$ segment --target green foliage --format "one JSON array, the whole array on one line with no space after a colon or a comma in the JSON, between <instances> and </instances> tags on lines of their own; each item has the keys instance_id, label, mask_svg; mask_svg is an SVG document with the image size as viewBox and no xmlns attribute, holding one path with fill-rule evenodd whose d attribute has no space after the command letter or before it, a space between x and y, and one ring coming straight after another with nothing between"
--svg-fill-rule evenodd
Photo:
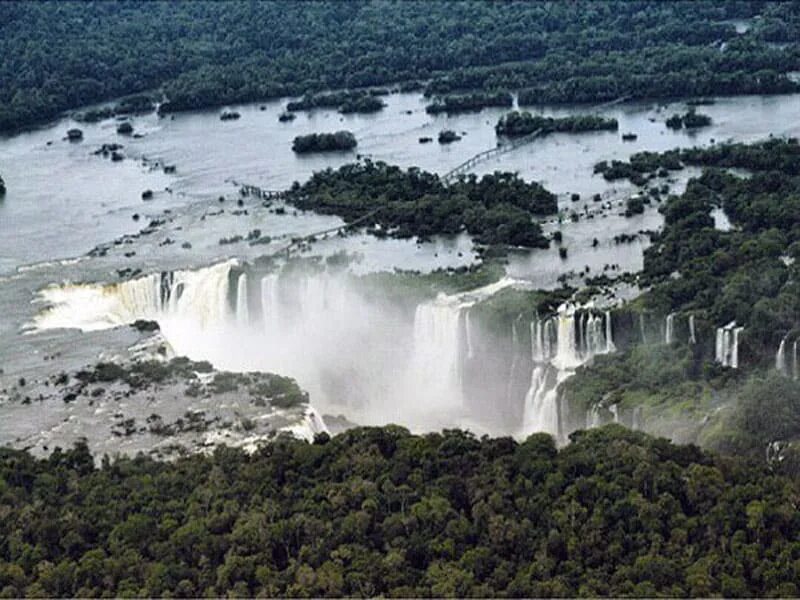
<instances>
[{"instance_id":1,"label":"green foliage","mask_svg":"<svg viewBox=\"0 0 800 600\"><path fill-rule=\"evenodd\" d=\"M340 131L333 133L315 133L296 136L293 141L292 148L294 152L299 154L317 152L343 151L350 150L356 147L357 143L355 136L350 131Z\"/></svg>"},{"instance_id":2,"label":"green foliage","mask_svg":"<svg viewBox=\"0 0 800 600\"><path fill-rule=\"evenodd\" d=\"M503 596L742 595L753 596L792 595L797 578L796 541L800 528L794 507L794 491L787 481L734 460L719 460L691 446L683 447L614 426L573 434L573 443L558 452L551 437L539 433L518 444L509 438L476 438L459 430L415 437L399 427L355 429L313 444L282 438L249 456L238 450L219 448L210 456L190 456L169 464L142 457L104 462L96 469L84 444L39 461L22 451L0 450L0 493L3 509L0 531L0 589L7 596L359 596Z\"/></svg>"},{"instance_id":3,"label":"green foliage","mask_svg":"<svg viewBox=\"0 0 800 600\"><path fill-rule=\"evenodd\" d=\"M478 243L534 247L547 247L547 242L539 225L533 221L534 216L550 214L557 210L556 197L537 183L528 183L512 173L496 173L478 178L471 175L445 187L437 175L412 168L405 170L379 162L367 161L346 165L337 170L329 169L315 173L305 184L294 183L288 197L288 201L301 208L340 216L349 222L360 221L364 225L380 225L379 229L371 228L372 233L402 237L418 236L423 237L439 234L454 234L467 230Z\"/></svg>"},{"instance_id":4,"label":"green foliage","mask_svg":"<svg viewBox=\"0 0 800 600\"><path fill-rule=\"evenodd\" d=\"M520 103L565 102L597 102L625 96L650 97L789 92L798 88L785 74L798 68L798 10L792 3L625 2L523 3L334 2L294 3L280 1L211 3L181 2L4 2L0 7L0 130L20 128L58 115L63 110L157 88L166 94L163 112L229 104L334 89L354 89L405 81L401 89L418 89L420 80L431 80L426 92L440 96L455 91L491 93L521 90ZM746 34L737 35L731 19L761 17Z\"/></svg>"},{"instance_id":5,"label":"green foliage","mask_svg":"<svg viewBox=\"0 0 800 600\"><path fill-rule=\"evenodd\" d=\"M497 134L509 137L516 137L528 135L538 130L543 134L558 132L576 133L585 131L610 130L616 131L618 127L617 119L591 115L577 115L558 118L533 115L526 111L521 112L513 111L501 117L495 128Z\"/></svg>"},{"instance_id":6,"label":"green foliage","mask_svg":"<svg viewBox=\"0 0 800 600\"><path fill-rule=\"evenodd\" d=\"M511 107L513 104L513 98L509 92L497 92L495 93L476 93L464 95L445 95L426 107L426 113L431 114L447 113L451 114L463 112L478 111L485 107Z\"/></svg>"}]
</instances>

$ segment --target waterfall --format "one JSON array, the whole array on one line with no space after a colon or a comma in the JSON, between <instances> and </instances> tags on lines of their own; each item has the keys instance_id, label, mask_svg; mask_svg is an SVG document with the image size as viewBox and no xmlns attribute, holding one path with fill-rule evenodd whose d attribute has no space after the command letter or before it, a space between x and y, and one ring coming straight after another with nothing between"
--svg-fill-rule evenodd
<instances>
[{"instance_id":1,"label":"waterfall","mask_svg":"<svg viewBox=\"0 0 800 600\"><path fill-rule=\"evenodd\" d=\"M736 325L736 321L734 321L721 328L717 328L716 332L715 349L715 358L721 365L733 368L738 368L738 350L739 336L743 328Z\"/></svg>"},{"instance_id":2,"label":"waterfall","mask_svg":"<svg viewBox=\"0 0 800 600\"><path fill-rule=\"evenodd\" d=\"M467 347L467 355L468 359L472 359L474 355L472 339L472 329L470 317L470 310L465 311L465 335Z\"/></svg>"},{"instance_id":3,"label":"waterfall","mask_svg":"<svg viewBox=\"0 0 800 600\"><path fill-rule=\"evenodd\" d=\"M510 403L512 399L513 389L513 384L517 368L519 356L518 347L517 321L521 318L521 314L512 323L512 359L509 374L507 379L506 394L506 400Z\"/></svg>"},{"instance_id":4,"label":"waterfall","mask_svg":"<svg viewBox=\"0 0 800 600\"><path fill-rule=\"evenodd\" d=\"M277 336L280 329L281 320L280 301L278 282L278 274L274 273L264 276L261 280L261 304L262 318L265 330L268 336L272 335Z\"/></svg>"},{"instance_id":5,"label":"waterfall","mask_svg":"<svg viewBox=\"0 0 800 600\"><path fill-rule=\"evenodd\" d=\"M237 285L236 318L237 322L243 325L247 325L250 319L249 312L248 295L247 274L243 272L239 277Z\"/></svg>"},{"instance_id":6,"label":"waterfall","mask_svg":"<svg viewBox=\"0 0 800 600\"><path fill-rule=\"evenodd\" d=\"M674 312L667 315L666 319L665 332L665 344L670 345L674 340L674 322L675 314Z\"/></svg>"},{"instance_id":7,"label":"waterfall","mask_svg":"<svg viewBox=\"0 0 800 600\"><path fill-rule=\"evenodd\" d=\"M739 336L742 330L743 332L743 327L736 327L733 331L733 341L731 351L730 366L735 369L738 368L738 358Z\"/></svg>"},{"instance_id":8,"label":"waterfall","mask_svg":"<svg viewBox=\"0 0 800 600\"><path fill-rule=\"evenodd\" d=\"M522 435L543 431L555 435L559 435L558 400L558 386L573 374L578 366L585 364L597 355L615 351L612 335L611 313L607 311L601 315L590 310L582 311L569 304L563 304L559 308L556 316L543 319L537 317L530 325L531 337L531 355L533 363L530 386L525 397Z\"/></svg>"},{"instance_id":9,"label":"waterfall","mask_svg":"<svg viewBox=\"0 0 800 600\"><path fill-rule=\"evenodd\" d=\"M697 342L696 338L695 323L695 316L690 314L689 319L689 328L690 336L689 340L690 344L696 344Z\"/></svg>"},{"instance_id":10,"label":"waterfall","mask_svg":"<svg viewBox=\"0 0 800 600\"><path fill-rule=\"evenodd\" d=\"M785 353L785 347L788 334L783 337L779 345L778 350L776 354L775 363L776 370L783 374L787 374L787 369Z\"/></svg>"},{"instance_id":11,"label":"waterfall","mask_svg":"<svg viewBox=\"0 0 800 600\"><path fill-rule=\"evenodd\" d=\"M153 274L118 283L108 284L70 284L49 287L39 292L38 300L50 306L35 317L33 325L36 329L75 328L87 331L106 329L129 324L137 320L157 320L162 326L171 319L193 319L203 327L220 324L229 318L228 296L230 271L235 262L229 261L192 271L176 271L171 273Z\"/></svg>"},{"instance_id":12,"label":"waterfall","mask_svg":"<svg viewBox=\"0 0 800 600\"><path fill-rule=\"evenodd\" d=\"M616 349L613 340L612 323L610 310L604 313L605 319L605 338L606 344L605 353L613 353Z\"/></svg>"},{"instance_id":13,"label":"waterfall","mask_svg":"<svg viewBox=\"0 0 800 600\"><path fill-rule=\"evenodd\" d=\"M798 340L796 339L793 344L793 348L792 371L792 376L794 380L798 379Z\"/></svg>"},{"instance_id":14,"label":"waterfall","mask_svg":"<svg viewBox=\"0 0 800 600\"><path fill-rule=\"evenodd\" d=\"M644 318L644 314L640 312L639 315L639 325L641 334L642 344L646 344L647 342L645 327Z\"/></svg>"},{"instance_id":15,"label":"waterfall","mask_svg":"<svg viewBox=\"0 0 800 600\"><path fill-rule=\"evenodd\" d=\"M420 398L436 401L439 406L443 403L461 407L463 403L462 395L460 353L459 348L461 307L441 293L436 301L418 305L415 313L413 339L413 352L409 373L414 384L419 388Z\"/></svg>"}]
</instances>

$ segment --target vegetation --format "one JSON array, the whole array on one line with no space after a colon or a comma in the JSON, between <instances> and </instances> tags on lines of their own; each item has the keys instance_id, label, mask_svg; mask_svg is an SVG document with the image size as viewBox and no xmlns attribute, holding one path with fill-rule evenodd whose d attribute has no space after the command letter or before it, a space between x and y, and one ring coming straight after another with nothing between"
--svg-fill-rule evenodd
<instances>
[{"instance_id":1,"label":"vegetation","mask_svg":"<svg viewBox=\"0 0 800 600\"><path fill-rule=\"evenodd\" d=\"M447 144L455 142L461 140L461 136L455 132L451 130L442 130L438 136L438 142L441 144Z\"/></svg>"},{"instance_id":2,"label":"vegetation","mask_svg":"<svg viewBox=\"0 0 800 600\"><path fill-rule=\"evenodd\" d=\"M798 69L798 7L792 3L728 2L722 3L646 2L508 3L346 2L175 3L165 2L85 3L51 2L3 3L0 16L0 131L20 128L57 116L61 111L122 96L156 90L167 97L161 112L216 106L333 89L355 89L406 81L400 89L415 89L426 79L431 96L463 91L489 93L523 90L520 103L563 102L600 102L625 96L656 97L753 93L780 93L798 89L785 73ZM739 36L730 20L756 17L750 30Z\"/></svg>"},{"instance_id":3,"label":"vegetation","mask_svg":"<svg viewBox=\"0 0 800 600\"><path fill-rule=\"evenodd\" d=\"M316 133L296 136L293 141L292 150L299 154L317 152L344 151L351 150L357 146L357 141L352 132L342 130L334 133Z\"/></svg>"},{"instance_id":4,"label":"vegetation","mask_svg":"<svg viewBox=\"0 0 800 600\"><path fill-rule=\"evenodd\" d=\"M533 221L534 216L551 214L557 211L556 197L537 183L528 183L512 173L497 173L480 178L470 176L445 187L437 175L412 168L406 170L380 162L367 161L346 165L337 170L329 169L316 173L304 184L294 183L288 195L288 201L297 207L340 216L348 222L358 222L363 226L373 225L371 233L401 237L425 237L438 234L454 234L466 230L479 243L534 247L547 247L547 240L538 224Z\"/></svg>"},{"instance_id":5,"label":"vegetation","mask_svg":"<svg viewBox=\"0 0 800 600\"><path fill-rule=\"evenodd\" d=\"M618 127L617 119L591 115L578 115L558 118L533 115L526 111L522 112L513 111L501 117L495 127L496 133L503 136L510 137L524 136L539 131L543 134L555 132L565 132L574 133L586 131L605 130L617 131Z\"/></svg>"},{"instance_id":6,"label":"vegetation","mask_svg":"<svg viewBox=\"0 0 800 600\"><path fill-rule=\"evenodd\" d=\"M37 461L24 452L5 450L0 454L0 493L5 513L0 525L0 590L4 596L347 596L425 597L430 596L793 596L797 594L796 538L800 532L793 487L784 479L734 460L725 460L615 426L574 434L572 444L559 451L550 437L539 433L518 444L509 438L479 439L458 430L418 437L391 427L351 430L332 439L323 434L312 444L282 438L251 455L221 447L211 456L191 456L169 464L145 458L106 460L97 469L84 444Z\"/></svg>"},{"instance_id":7,"label":"vegetation","mask_svg":"<svg viewBox=\"0 0 800 600\"><path fill-rule=\"evenodd\" d=\"M341 91L331 93L307 95L300 100L289 102L287 106L287 111L294 112L311 110L317 108L336 108L343 113L366 112L376 112L385 106L382 100L376 95L367 91Z\"/></svg>"},{"instance_id":8,"label":"vegetation","mask_svg":"<svg viewBox=\"0 0 800 600\"><path fill-rule=\"evenodd\" d=\"M668 128L677 130L684 127L690 129L708 126L711 124L711 119L709 116L696 112L695 108L691 107L684 115L675 114L666 120L666 124Z\"/></svg>"},{"instance_id":9,"label":"vegetation","mask_svg":"<svg viewBox=\"0 0 800 600\"><path fill-rule=\"evenodd\" d=\"M513 104L513 99L510 93L506 92L499 92L495 93L476 93L465 95L445 95L426 107L426 113L431 114L447 113L450 114L465 112L478 111L486 107L511 107Z\"/></svg>"}]
</instances>

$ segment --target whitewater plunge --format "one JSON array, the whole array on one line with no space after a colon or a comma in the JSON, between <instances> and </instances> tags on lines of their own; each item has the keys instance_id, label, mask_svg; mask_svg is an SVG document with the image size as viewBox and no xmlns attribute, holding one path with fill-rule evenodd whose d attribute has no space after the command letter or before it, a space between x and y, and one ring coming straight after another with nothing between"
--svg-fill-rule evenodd
<instances>
[{"instance_id":1,"label":"whitewater plunge","mask_svg":"<svg viewBox=\"0 0 800 600\"><path fill-rule=\"evenodd\" d=\"M576 306L564 303L559 308L556 316L536 320L530 324L532 368L530 385L524 403L522 436L541 431L559 435L562 431L559 418L558 386L575 372L577 367L587 363L595 356L615 351L610 311L599 314L592 312L579 312Z\"/></svg>"},{"instance_id":2,"label":"whitewater plunge","mask_svg":"<svg viewBox=\"0 0 800 600\"><path fill-rule=\"evenodd\" d=\"M211 362L219 369L234 371L268 371L292 376L310 393L313 405L320 410L362 424L399 423L417 431L462 427L489 433L481 424L496 413L490 402L469 404L465 398L464 372L480 333L474 332L468 317L470 307L514 282L507 279L464 294L439 297L408 307L387 291L366 291L345 273L316 268L261 271L233 260L200 269L154 274L114 284L70 284L42 289L37 302L46 305L35 318L32 329L76 328L89 331L127 325L139 320L158 321L162 334L174 354ZM509 432L506 426L492 431Z\"/></svg>"}]
</instances>

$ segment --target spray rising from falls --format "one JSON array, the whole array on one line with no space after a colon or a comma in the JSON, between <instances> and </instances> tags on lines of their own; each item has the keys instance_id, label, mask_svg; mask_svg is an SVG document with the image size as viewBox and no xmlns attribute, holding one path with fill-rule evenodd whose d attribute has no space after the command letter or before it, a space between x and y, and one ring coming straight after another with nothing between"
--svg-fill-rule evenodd
<instances>
[{"instance_id":1,"label":"spray rising from falls","mask_svg":"<svg viewBox=\"0 0 800 600\"><path fill-rule=\"evenodd\" d=\"M558 386L572 374L576 368L590 361L594 356L615 351L612 333L611 313L607 312L601 315L588 311L582 312L570 304L560 306L556 316L543 319L537 318L531 325L531 353L533 364L530 386L525 399L522 432L524 436L538 431L556 435L560 433L558 409Z\"/></svg>"},{"instance_id":2,"label":"spray rising from falls","mask_svg":"<svg viewBox=\"0 0 800 600\"><path fill-rule=\"evenodd\" d=\"M231 261L198 270L156 274L116 284L86 284L47 288L40 298L49 305L34 319L36 329L65 328L92 330L122 326L141 319L158 321L163 336L176 354L209 361L220 369L235 371L267 371L293 376L310 394L314 406L363 424L400 423L418 431L481 423L464 403L464 365L483 345L468 313L472 306L512 283L507 279L469 293L440 297L418 305L411 319L405 303L360 286L356 277L313 267L285 268L279 272L266 272Z\"/></svg>"}]
</instances>

